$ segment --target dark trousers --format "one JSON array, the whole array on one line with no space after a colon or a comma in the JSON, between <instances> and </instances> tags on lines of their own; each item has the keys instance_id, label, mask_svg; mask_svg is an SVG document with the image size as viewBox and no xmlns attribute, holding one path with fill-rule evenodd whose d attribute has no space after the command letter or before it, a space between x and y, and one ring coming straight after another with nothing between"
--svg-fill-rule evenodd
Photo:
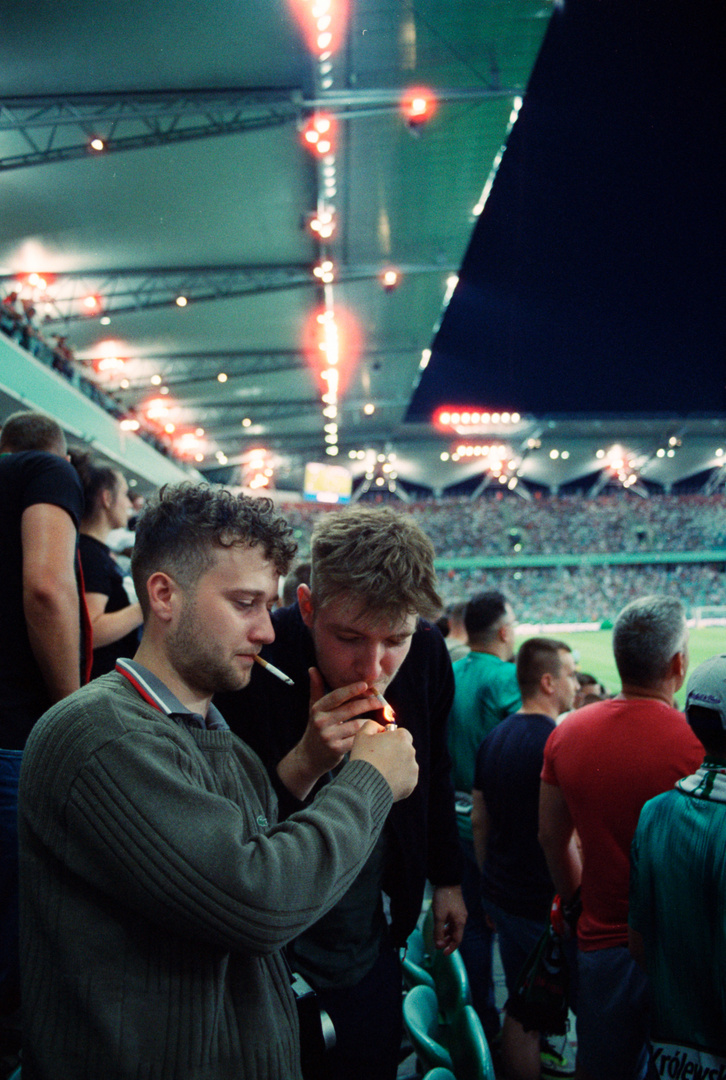
<instances>
[{"instance_id":1,"label":"dark trousers","mask_svg":"<svg viewBox=\"0 0 726 1080\"><path fill-rule=\"evenodd\" d=\"M330 1016L336 1031L336 1045L330 1054L331 1080L396 1080L402 1037L402 979L399 956L396 949L385 945L376 963L363 980L354 986L318 992L320 1003Z\"/></svg>"},{"instance_id":2,"label":"dark trousers","mask_svg":"<svg viewBox=\"0 0 726 1080\"><path fill-rule=\"evenodd\" d=\"M19 775L23 752L15 750L0 750L0 1013L14 1012L19 1005L18 902L18 834L17 815Z\"/></svg>"},{"instance_id":3,"label":"dark trousers","mask_svg":"<svg viewBox=\"0 0 726 1080\"><path fill-rule=\"evenodd\" d=\"M468 975L474 1008L479 1016L489 1043L497 1036L500 1030L499 1013L495 1003L493 979L493 955L494 933L489 927L482 903L481 875L475 860L473 843L469 838L460 837L464 856L464 873L462 883L462 892L468 915L460 950Z\"/></svg>"}]
</instances>

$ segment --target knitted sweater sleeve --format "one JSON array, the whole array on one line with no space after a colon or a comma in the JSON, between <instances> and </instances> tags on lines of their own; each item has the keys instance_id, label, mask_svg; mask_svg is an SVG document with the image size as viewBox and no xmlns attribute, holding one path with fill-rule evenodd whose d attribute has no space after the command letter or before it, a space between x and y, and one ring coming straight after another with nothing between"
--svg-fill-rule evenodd
<instances>
[{"instance_id":1,"label":"knitted sweater sleeve","mask_svg":"<svg viewBox=\"0 0 726 1080\"><path fill-rule=\"evenodd\" d=\"M391 790L383 777L370 763L351 762L313 804L281 824L270 826L259 794L258 759L241 760L232 733L204 731L194 736L167 720L126 729L117 724L100 737L92 715L69 723L62 703L45 716L31 744L25 765L21 809L29 868L38 849L37 867L57 862L97 892L137 912L140 918L228 949L265 953L279 949L322 915L347 889L374 846L392 802Z\"/></svg>"}]
</instances>

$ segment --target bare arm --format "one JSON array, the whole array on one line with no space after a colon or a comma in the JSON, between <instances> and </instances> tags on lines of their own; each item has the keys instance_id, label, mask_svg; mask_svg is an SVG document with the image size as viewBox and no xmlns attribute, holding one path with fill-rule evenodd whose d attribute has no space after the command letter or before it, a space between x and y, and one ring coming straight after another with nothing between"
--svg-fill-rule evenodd
<instances>
[{"instance_id":1,"label":"bare arm","mask_svg":"<svg viewBox=\"0 0 726 1080\"><path fill-rule=\"evenodd\" d=\"M572 898L581 881L582 863L575 836L574 825L567 805L559 787L542 781L540 787L539 818L539 842L543 849L551 877L556 890L566 902Z\"/></svg>"},{"instance_id":2,"label":"bare arm","mask_svg":"<svg viewBox=\"0 0 726 1080\"><path fill-rule=\"evenodd\" d=\"M76 530L72 519L63 508L40 502L29 507L22 513L21 534L23 561L23 604L26 626L31 647L52 701L58 701L80 687L80 640L79 599L75 571Z\"/></svg>"},{"instance_id":3,"label":"bare arm","mask_svg":"<svg viewBox=\"0 0 726 1080\"><path fill-rule=\"evenodd\" d=\"M134 603L113 613L106 613L105 608L109 597L102 593L86 593L86 601L92 627L94 648L100 647L111 644L119 640L137 628L143 622L140 604Z\"/></svg>"},{"instance_id":4,"label":"bare arm","mask_svg":"<svg viewBox=\"0 0 726 1080\"><path fill-rule=\"evenodd\" d=\"M475 858L480 871L483 867L486 855L486 851L490 832L491 822L482 791L475 789L472 792L472 813L471 817Z\"/></svg>"},{"instance_id":5,"label":"bare arm","mask_svg":"<svg viewBox=\"0 0 726 1080\"><path fill-rule=\"evenodd\" d=\"M305 799L319 778L335 767L352 748L355 736L366 721L359 718L364 713L380 707L377 698L367 695L367 683L358 683L324 694L324 685L322 677L316 668L310 668L310 709L308 725L300 742L278 763L277 774L290 793L300 800Z\"/></svg>"}]
</instances>

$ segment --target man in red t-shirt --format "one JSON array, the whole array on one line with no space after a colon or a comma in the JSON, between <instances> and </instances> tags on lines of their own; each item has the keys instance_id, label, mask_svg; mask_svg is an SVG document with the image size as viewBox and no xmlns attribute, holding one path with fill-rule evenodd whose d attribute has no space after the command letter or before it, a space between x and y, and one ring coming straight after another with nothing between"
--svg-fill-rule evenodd
<instances>
[{"instance_id":1,"label":"man in red t-shirt","mask_svg":"<svg viewBox=\"0 0 726 1080\"><path fill-rule=\"evenodd\" d=\"M581 886L582 910L578 925L578 1076L585 1080L642 1080L648 1069L648 1021L645 977L627 952L627 934L630 848L642 805L700 766L704 749L672 702L675 694L682 686L688 665L688 633L683 605L673 597L649 596L629 603L618 616L613 633L613 649L623 689L617 697L572 712L550 736L545 748L540 800L540 839L556 889L568 901Z\"/></svg>"}]
</instances>

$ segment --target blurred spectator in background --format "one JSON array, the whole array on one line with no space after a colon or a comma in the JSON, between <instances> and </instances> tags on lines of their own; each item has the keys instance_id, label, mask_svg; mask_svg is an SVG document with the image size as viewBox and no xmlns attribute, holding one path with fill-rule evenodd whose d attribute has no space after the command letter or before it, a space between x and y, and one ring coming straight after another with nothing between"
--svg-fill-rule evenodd
<instances>
[{"instance_id":1,"label":"blurred spectator in background","mask_svg":"<svg viewBox=\"0 0 726 1080\"><path fill-rule=\"evenodd\" d=\"M589 704L602 699L607 696L606 688L592 675L588 673L577 671L576 676L578 685L573 708L578 708L584 705Z\"/></svg>"},{"instance_id":2,"label":"blurred spectator in background","mask_svg":"<svg viewBox=\"0 0 726 1080\"><path fill-rule=\"evenodd\" d=\"M17 291L11 291L4 297L0 303L0 312L3 317L3 329L10 336L19 336L19 329L22 323L22 309L19 299L19 295Z\"/></svg>"},{"instance_id":3,"label":"blurred spectator in background","mask_svg":"<svg viewBox=\"0 0 726 1080\"><path fill-rule=\"evenodd\" d=\"M135 541L135 532L129 528L119 528L110 530L106 542L124 575L124 586L130 598L136 598L133 582L130 576L130 563Z\"/></svg>"},{"instance_id":4,"label":"blurred spectator in background","mask_svg":"<svg viewBox=\"0 0 726 1080\"><path fill-rule=\"evenodd\" d=\"M477 751L484 737L500 722L520 707L521 699L513 660L516 622L513 610L506 596L498 591L488 591L473 596L465 606L464 621L471 652L454 663L455 696L448 723L448 744L452 762L452 777L457 799L457 822L465 858L465 867L462 888L468 913L461 950L470 980L474 1005L490 1042L497 1037L500 1027L498 1011L495 1004L492 971L493 936L481 903L481 875L474 856L471 823L471 795Z\"/></svg>"},{"instance_id":5,"label":"blurred spectator in background","mask_svg":"<svg viewBox=\"0 0 726 1080\"><path fill-rule=\"evenodd\" d=\"M79 546L87 604L93 632L93 654L92 679L112 671L118 657L132 657L138 646L142 612L139 602L131 603L123 583L123 572L106 542L111 530L126 528L131 508L126 480L121 472L108 466L94 464L89 453L73 449L71 459L79 475L83 486L85 507L82 520Z\"/></svg>"},{"instance_id":6,"label":"blurred spectator in background","mask_svg":"<svg viewBox=\"0 0 726 1080\"><path fill-rule=\"evenodd\" d=\"M449 719L448 739L453 765L453 778L456 791L468 794L471 790L476 753L482 740L493 727L519 707L521 700L514 663L516 618L507 597L498 591L488 591L475 595L465 606L464 621L470 652L454 664L455 696Z\"/></svg>"},{"instance_id":7,"label":"blurred spectator in background","mask_svg":"<svg viewBox=\"0 0 726 1080\"><path fill-rule=\"evenodd\" d=\"M448 631L446 642L450 657L453 662L466 656L469 651L468 637L465 626L464 617L466 602L462 601L451 604L447 609Z\"/></svg>"},{"instance_id":8,"label":"blurred spectator in background","mask_svg":"<svg viewBox=\"0 0 726 1080\"><path fill-rule=\"evenodd\" d=\"M83 509L83 497L78 475L66 459L66 439L60 426L48 416L31 412L17 412L4 422L0 439L0 562L3 572L0 611L0 887L0 1015L7 1017L19 1007L17 898L17 791L23 749L34 723L53 704L80 687L82 679L81 596L77 575L77 533ZM13 1037L9 1027L2 1030L9 1044Z\"/></svg>"},{"instance_id":9,"label":"blurred spectator in background","mask_svg":"<svg viewBox=\"0 0 726 1080\"><path fill-rule=\"evenodd\" d=\"M306 561L298 563L288 574L283 581L280 606L284 607L288 607L295 603L297 598L297 589L299 584L310 585L311 569L311 563Z\"/></svg>"}]
</instances>

